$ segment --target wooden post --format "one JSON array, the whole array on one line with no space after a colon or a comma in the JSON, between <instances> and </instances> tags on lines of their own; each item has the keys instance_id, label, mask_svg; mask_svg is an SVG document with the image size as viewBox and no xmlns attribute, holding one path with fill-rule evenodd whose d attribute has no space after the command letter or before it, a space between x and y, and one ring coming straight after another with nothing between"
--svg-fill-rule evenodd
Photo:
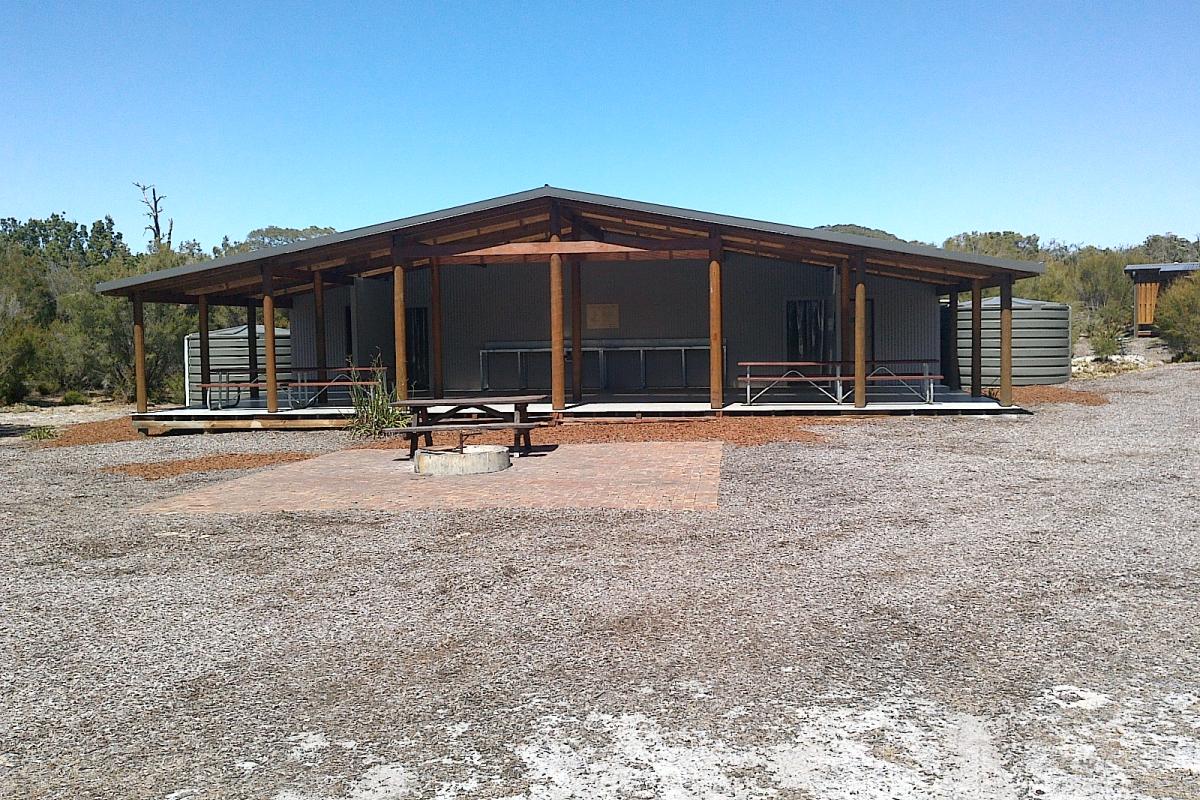
<instances>
[{"instance_id":1,"label":"wooden post","mask_svg":"<svg viewBox=\"0 0 1200 800\"><path fill-rule=\"evenodd\" d=\"M144 320L143 303L141 298L135 295L132 299L133 309L133 346L135 377L136 408L138 413L146 413L148 409L145 355Z\"/></svg>"},{"instance_id":2,"label":"wooden post","mask_svg":"<svg viewBox=\"0 0 1200 800\"><path fill-rule=\"evenodd\" d=\"M196 301L197 314L199 318L200 336L200 384L212 384L211 342L209 340L209 295L200 295ZM200 394L200 402L208 405L207 389L201 389ZM187 370L187 365L184 365L185 375Z\"/></svg>"},{"instance_id":3,"label":"wooden post","mask_svg":"<svg viewBox=\"0 0 1200 800\"><path fill-rule=\"evenodd\" d=\"M278 411L278 392L276 362L276 348L274 318L273 276L271 268L268 264L262 268L262 298L265 352L265 367L267 398L267 409L270 414Z\"/></svg>"},{"instance_id":4,"label":"wooden post","mask_svg":"<svg viewBox=\"0 0 1200 800\"><path fill-rule=\"evenodd\" d=\"M552 410L559 411L565 409L565 355L563 321L564 314L563 291L563 272L561 255L556 253L550 256L549 271L551 362L551 380ZM559 236L555 234L550 237L550 242L559 242Z\"/></svg>"},{"instance_id":5,"label":"wooden post","mask_svg":"<svg viewBox=\"0 0 1200 800\"><path fill-rule=\"evenodd\" d=\"M442 293L440 264L435 259L431 265L431 306L430 310L431 322L432 391L435 397L442 397L444 392L443 352L442 331Z\"/></svg>"},{"instance_id":6,"label":"wooden post","mask_svg":"<svg viewBox=\"0 0 1200 800\"><path fill-rule=\"evenodd\" d=\"M947 336L948 348L946 352L948 359L942 370L945 376L946 384L949 388L956 391L961 390L961 378L958 354L958 307L959 293L956 287L948 293L948 327Z\"/></svg>"},{"instance_id":7,"label":"wooden post","mask_svg":"<svg viewBox=\"0 0 1200 800\"><path fill-rule=\"evenodd\" d=\"M313 275L314 305L314 341L318 381L326 381L328 369L327 356L327 345L325 323L325 297L323 273L317 270Z\"/></svg>"},{"instance_id":8,"label":"wooden post","mask_svg":"<svg viewBox=\"0 0 1200 800\"><path fill-rule=\"evenodd\" d=\"M839 317L838 321L840 338L838 359L843 368L850 363L854 339L852 321L851 307L853 292L850 265L848 261L840 264L839 269L840 284L839 289Z\"/></svg>"},{"instance_id":9,"label":"wooden post","mask_svg":"<svg viewBox=\"0 0 1200 800\"><path fill-rule=\"evenodd\" d=\"M982 280L973 280L971 292L972 303L971 316L971 396L980 398L983 394L982 372Z\"/></svg>"},{"instance_id":10,"label":"wooden post","mask_svg":"<svg viewBox=\"0 0 1200 800\"><path fill-rule=\"evenodd\" d=\"M396 264L393 269L393 303L394 325L395 379L395 388L399 399L408 399L407 341L406 318L406 271L403 264Z\"/></svg>"},{"instance_id":11,"label":"wooden post","mask_svg":"<svg viewBox=\"0 0 1200 800\"><path fill-rule=\"evenodd\" d=\"M722 249L719 237L713 237L710 247L709 278L709 313L710 409L721 410L724 405L724 373L722 279Z\"/></svg>"},{"instance_id":12,"label":"wooden post","mask_svg":"<svg viewBox=\"0 0 1200 800\"><path fill-rule=\"evenodd\" d=\"M856 259L854 281L854 404L856 408L865 408L867 401L867 366L866 361L867 339L867 305L865 275L861 257Z\"/></svg>"},{"instance_id":13,"label":"wooden post","mask_svg":"<svg viewBox=\"0 0 1200 800\"><path fill-rule=\"evenodd\" d=\"M257 306L253 301L247 301L247 338L248 360L248 380L252 385L249 390L249 396L253 399L260 398L260 392L257 387L259 367L258 361Z\"/></svg>"},{"instance_id":14,"label":"wooden post","mask_svg":"<svg viewBox=\"0 0 1200 800\"><path fill-rule=\"evenodd\" d=\"M1013 282L1011 276L1007 275L1002 280L1000 286L1000 354L999 401L1001 406L1008 407L1013 405L1012 386L1012 302Z\"/></svg>"},{"instance_id":15,"label":"wooden post","mask_svg":"<svg viewBox=\"0 0 1200 800\"><path fill-rule=\"evenodd\" d=\"M583 323L581 272L581 263L574 260L571 264L571 325L572 347L572 400L579 403L582 399L583 355L582 339Z\"/></svg>"}]
</instances>

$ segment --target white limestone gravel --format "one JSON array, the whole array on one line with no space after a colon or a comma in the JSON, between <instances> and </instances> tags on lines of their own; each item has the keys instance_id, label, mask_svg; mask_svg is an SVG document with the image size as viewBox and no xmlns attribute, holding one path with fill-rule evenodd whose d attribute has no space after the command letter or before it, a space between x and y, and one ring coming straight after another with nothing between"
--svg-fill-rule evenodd
<instances>
[{"instance_id":1,"label":"white limestone gravel","mask_svg":"<svg viewBox=\"0 0 1200 800\"><path fill-rule=\"evenodd\" d=\"M1112 396L1109 406L1052 406L1026 417L893 418L820 429L831 441L724 450L719 511L679 513L535 511L160 516L129 513L137 505L229 476L197 474L153 482L97 472L99 466L228 452L325 451L346 445L342 434L223 434L48 450L21 442L0 451L0 797L265 798L276 800L424 797L1200 798L1200 511L1197 507L1200 369L1180 364L1086 384Z\"/></svg>"}]
</instances>

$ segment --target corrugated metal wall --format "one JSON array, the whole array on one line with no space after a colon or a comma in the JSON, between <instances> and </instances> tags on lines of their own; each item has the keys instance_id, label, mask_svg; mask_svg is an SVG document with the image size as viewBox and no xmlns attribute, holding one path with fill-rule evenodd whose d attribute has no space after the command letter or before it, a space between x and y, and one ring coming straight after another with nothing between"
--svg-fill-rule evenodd
<instances>
[{"instance_id":1,"label":"corrugated metal wall","mask_svg":"<svg viewBox=\"0 0 1200 800\"><path fill-rule=\"evenodd\" d=\"M249 351L245 325L232 328L210 331L209 341L211 378L213 382L240 382L249 380ZM185 392L185 404L190 407L203 407L203 395L200 389L200 359L199 332L194 332L185 337L184 349L188 377ZM288 329L276 329L276 355L278 376L280 380L289 379L292 361L291 334ZM262 366L265 362L265 346L263 325L258 327L258 361L261 378Z\"/></svg>"},{"instance_id":2,"label":"corrugated metal wall","mask_svg":"<svg viewBox=\"0 0 1200 800\"><path fill-rule=\"evenodd\" d=\"M936 370L940 373L940 326L939 297L933 285L868 275L867 286L868 298L874 301L874 325L875 359L922 359L935 362Z\"/></svg>"},{"instance_id":3,"label":"corrugated metal wall","mask_svg":"<svg viewBox=\"0 0 1200 800\"><path fill-rule=\"evenodd\" d=\"M723 271L723 324L727 345L726 384L735 385L738 361L781 361L787 359L787 301L809 299L820 300L826 303L827 335L833 344L830 357L836 352L836 317L835 272L831 269L739 254L728 254ZM707 297L707 276L703 277L698 288ZM703 322L707 334L707 316Z\"/></svg>"},{"instance_id":4,"label":"corrugated metal wall","mask_svg":"<svg viewBox=\"0 0 1200 800\"><path fill-rule=\"evenodd\" d=\"M326 346L327 358L330 366L338 366L347 363L347 359L352 350L352 343L347 340L346 312L351 306L351 286L329 286L325 292L326 316ZM315 328L313 313L313 295L306 294L297 296L289 316L291 331L294 363L300 366L316 366Z\"/></svg>"},{"instance_id":5,"label":"corrugated metal wall","mask_svg":"<svg viewBox=\"0 0 1200 800\"><path fill-rule=\"evenodd\" d=\"M549 342L548 267L544 264L507 264L485 266L451 266L442 268L444 373L447 390L473 391L480 389L480 350L492 342ZM584 339L708 339L708 264L700 261L673 262L585 263L582 268L583 304L612 304L618 307L619 327L584 331ZM729 386L735 385L738 361L786 359L787 300L820 299L828 304L830 357L836 357L836 272L831 269L729 253L724 270L724 322ZM939 360L938 296L932 286L870 276L867 295L874 300L876 357ZM390 359L392 353L391 278L360 280L353 295L358 364L370 363L369 353L376 349ZM291 314L296 359L312 362L312 297L298 297ZM351 303L349 290L340 287L327 291L327 333L331 364L343 345L340 311ZM680 374L678 355L657 354L648 359L649 386L678 386ZM518 386L515 356L497 355L491 358L490 387L495 390ZM615 354L609 361L610 386L629 386L637 369L636 354ZM405 295L410 308L429 305L429 271L410 273ZM533 355L526 369L529 387L549 386L549 355ZM688 385L706 386L708 365L704 353L688 355ZM585 386L599 385L598 362L589 354L585 363ZM570 330L570 302L565 302L565 334ZM566 268L565 292L569 298L570 270Z\"/></svg>"}]
</instances>

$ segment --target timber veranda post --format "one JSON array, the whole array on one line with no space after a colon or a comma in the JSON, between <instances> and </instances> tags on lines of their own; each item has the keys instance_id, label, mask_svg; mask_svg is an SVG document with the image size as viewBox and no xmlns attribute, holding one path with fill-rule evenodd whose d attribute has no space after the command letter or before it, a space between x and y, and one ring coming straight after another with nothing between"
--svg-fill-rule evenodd
<instances>
[{"instance_id":1,"label":"timber veranda post","mask_svg":"<svg viewBox=\"0 0 1200 800\"><path fill-rule=\"evenodd\" d=\"M550 300L552 411L559 412L565 409L565 354L563 322L564 313L563 292L563 273L562 258L560 254L555 253L550 256L550 268L549 284ZM559 242L559 234L553 234L550 238L550 242Z\"/></svg>"},{"instance_id":2,"label":"timber veranda post","mask_svg":"<svg viewBox=\"0 0 1200 800\"><path fill-rule=\"evenodd\" d=\"M209 303L206 295L201 295L197 298L200 368L200 384L207 384L211 382L211 348L209 318ZM203 400L208 390L206 386L201 391L201 396Z\"/></svg>"},{"instance_id":3,"label":"timber veranda post","mask_svg":"<svg viewBox=\"0 0 1200 800\"><path fill-rule=\"evenodd\" d=\"M710 238L709 255L709 324L710 406L712 410L721 410L724 405L724 354L722 281L723 275L722 259L723 251L720 237L714 233Z\"/></svg>"},{"instance_id":4,"label":"timber veranda post","mask_svg":"<svg viewBox=\"0 0 1200 800\"><path fill-rule=\"evenodd\" d=\"M552 252L549 262L550 335L551 353L551 389L552 411L557 413L565 410L565 356L564 333L563 265L561 254ZM550 208L549 223L550 243L560 242L561 226L560 210L556 202Z\"/></svg>"},{"instance_id":5,"label":"timber veranda post","mask_svg":"<svg viewBox=\"0 0 1200 800\"><path fill-rule=\"evenodd\" d=\"M253 300L246 303L247 319L247 335L248 367L249 395L252 399L258 399L260 395L258 384L259 362L258 364L257 307Z\"/></svg>"},{"instance_id":6,"label":"timber veranda post","mask_svg":"<svg viewBox=\"0 0 1200 800\"><path fill-rule=\"evenodd\" d=\"M861 254L854 257L854 404L856 408L864 408L867 403L867 364L866 360L867 344L867 300L865 266Z\"/></svg>"},{"instance_id":7,"label":"timber veranda post","mask_svg":"<svg viewBox=\"0 0 1200 800\"><path fill-rule=\"evenodd\" d=\"M135 386L136 408L138 413L146 413L148 409L145 354L144 317L143 302L141 296L135 295L132 298L133 329L133 347L135 378Z\"/></svg>"},{"instance_id":8,"label":"timber veranda post","mask_svg":"<svg viewBox=\"0 0 1200 800\"><path fill-rule=\"evenodd\" d=\"M276 363L276 349L274 315L273 277L271 265L262 267L262 301L264 330L265 370L267 398L267 409L269 413L276 413L278 409L278 391Z\"/></svg>"},{"instance_id":9,"label":"timber veranda post","mask_svg":"<svg viewBox=\"0 0 1200 800\"><path fill-rule=\"evenodd\" d=\"M998 399L1001 406L1008 407L1013 406L1012 383L1012 314L1013 282L1011 276L1007 275L1002 278L1000 286L1000 361L999 394Z\"/></svg>"},{"instance_id":10,"label":"timber veranda post","mask_svg":"<svg viewBox=\"0 0 1200 800\"><path fill-rule=\"evenodd\" d=\"M982 300L983 280L977 279L972 282L971 299L971 397L983 397L982 372Z\"/></svg>"}]
</instances>

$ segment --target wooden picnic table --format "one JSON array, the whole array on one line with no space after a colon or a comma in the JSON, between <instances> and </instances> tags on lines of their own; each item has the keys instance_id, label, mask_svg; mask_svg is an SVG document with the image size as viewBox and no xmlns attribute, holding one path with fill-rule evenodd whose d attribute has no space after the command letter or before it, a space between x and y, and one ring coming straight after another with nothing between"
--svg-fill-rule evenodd
<instances>
[{"instance_id":1,"label":"wooden picnic table","mask_svg":"<svg viewBox=\"0 0 1200 800\"><path fill-rule=\"evenodd\" d=\"M424 426L434 425L463 411L476 410L491 417L518 424L527 421L528 406L534 403L545 402L548 398L547 394L537 395L492 396L467 396L436 398L411 398L394 402L395 407L412 409L416 417L416 424ZM502 405L511 405L514 411L508 412L496 407ZM446 407L434 414L431 409Z\"/></svg>"},{"instance_id":2,"label":"wooden picnic table","mask_svg":"<svg viewBox=\"0 0 1200 800\"><path fill-rule=\"evenodd\" d=\"M432 445L432 433L439 428L459 431L461 448L464 425L455 425L448 420L461 411L475 410L504 421L501 425L482 425L475 423L470 426L481 429L510 428L514 431L514 446L523 441L526 448L531 447L529 430L543 423L530 423L528 419L528 408L530 404L547 401L548 395L489 396L464 396L448 398L411 398L394 402L393 407L411 409L416 415L410 427L388 431L407 434L410 440L410 458L415 451L418 437L423 434L427 445ZM514 409L510 412L498 409L498 405L511 405ZM436 414L432 412L432 408L442 408Z\"/></svg>"}]
</instances>

